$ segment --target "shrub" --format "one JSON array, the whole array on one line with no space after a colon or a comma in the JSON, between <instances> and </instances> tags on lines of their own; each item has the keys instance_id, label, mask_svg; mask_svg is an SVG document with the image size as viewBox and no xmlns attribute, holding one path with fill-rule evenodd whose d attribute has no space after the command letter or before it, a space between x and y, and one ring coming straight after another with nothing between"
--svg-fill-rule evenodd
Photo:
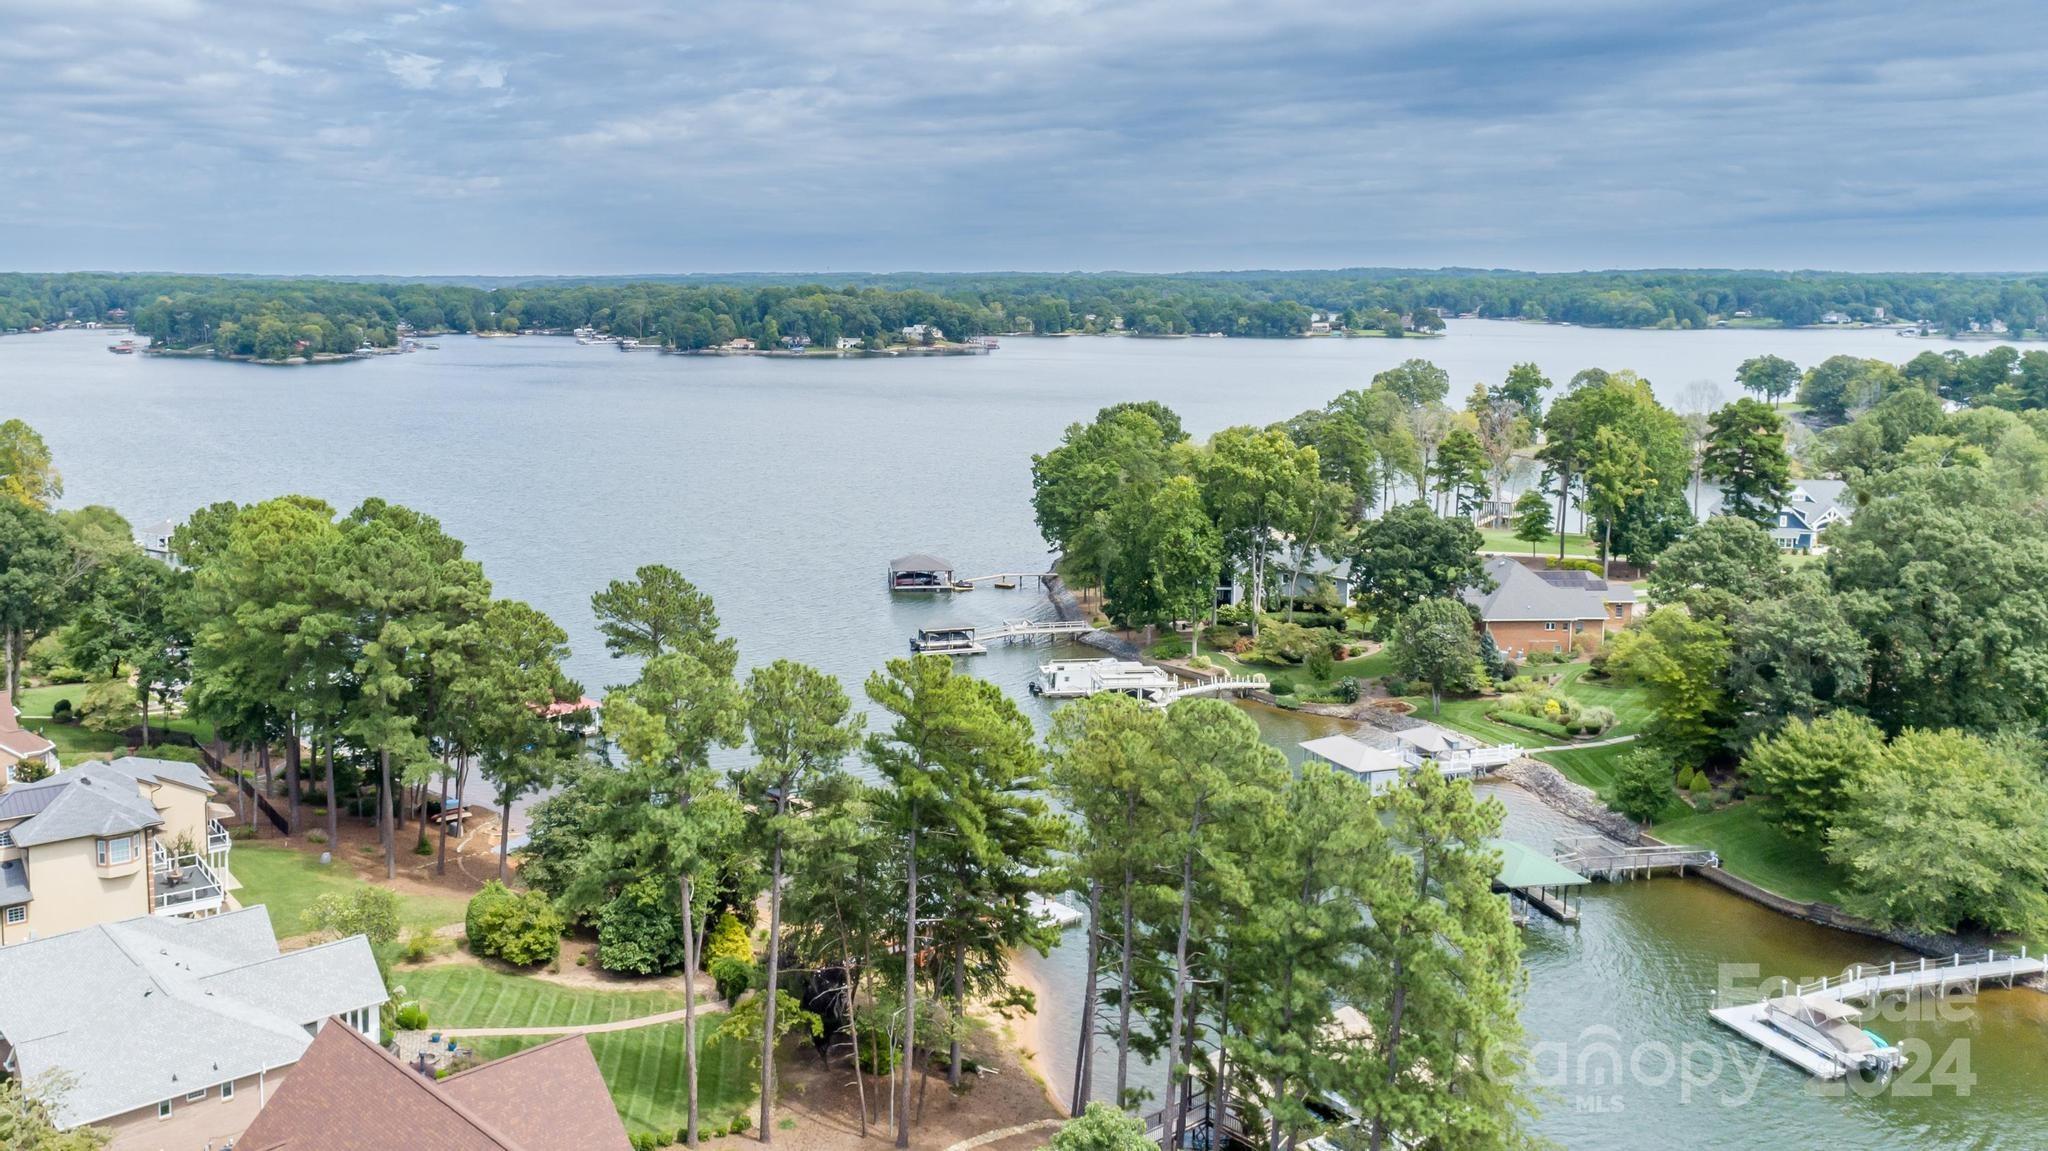
<instances>
[{"instance_id":1,"label":"shrub","mask_svg":"<svg viewBox=\"0 0 2048 1151\"><path fill-rule=\"evenodd\" d=\"M1712 785L1708 774L1703 770L1696 770L1687 789L1697 796L1711 791Z\"/></svg>"},{"instance_id":2,"label":"shrub","mask_svg":"<svg viewBox=\"0 0 2048 1151\"><path fill-rule=\"evenodd\" d=\"M1617 718L1613 710L1603 705L1583 709L1580 714L1578 725L1581 732L1592 734L1603 732L1614 726Z\"/></svg>"},{"instance_id":3,"label":"shrub","mask_svg":"<svg viewBox=\"0 0 2048 1151\"><path fill-rule=\"evenodd\" d=\"M1506 725L1550 736L1560 740L1569 739L1572 733L1565 727L1549 720L1512 711L1498 710L1488 714L1488 718Z\"/></svg>"},{"instance_id":4,"label":"shrub","mask_svg":"<svg viewBox=\"0 0 2048 1151\"><path fill-rule=\"evenodd\" d=\"M1319 681L1327 681L1333 676L1335 662L1327 648L1319 648L1308 655L1305 665L1310 676Z\"/></svg>"},{"instance_id":5,"label":"shrub","mask_svg":"<svg viewBox=\"0 0 2048 1151\"><path fill-rule=\"evenodd\" d=\"M1253 658L1262 662L1281 664L1301 663L1318 651L1326 652L1341 637L1326 629L1312 629L1278 620L1268 619L1262 623L1260 634L1250 650Z\"/></svg>"},{"instance_id":6,"label":"shrub","mask_svg":"<svg viewBox=\"0 0 2048 1151\"><path fill-rule=\"evenodd\" d=\"M1346 676L1335 684L1333 693L1337 700L1344 703L1356 703L1361 696L1362 691L1359 680L1355 677Z\"/></svg>"},{"instance_id":7,"label":"shrub","mask_svg":"<svg viewBox=\"0 0 2048 1151\"><path fill-rule=\"evenodd\" d=\"M434 948L434 937L431 932L423 930L415 930L406 934L402 944L401 955L406 962L415 963L422 963L431 956Z\"/></svg>"},{"instance_id":8,"label":"shrub","mask_svg":"<svg viewBox=\"0 0 2048 1151\"><path fill-rule=\"evenodd\" d=\"M1169 635L1164 637L1147 651L1148 658L1161 660L1178 659L1188 655L1189 646L1185 639L1177 635Z\"/></svg>"},{"instance_id":9,"label":"shrub","mask_svg":"<svg viewBox=\"0 0 2048 1151\"><path fill-rule=\"evenodd\" d=\"M1612 805L1620 812L1641 823L1651 821L1672 799L1673 777L1669 761L1649 749L1637 748L1628 752L1618 763L1612 793Z\"/></svg>"},{"instance_id":10,"label":"shrub","mask_svg":"<svg viewBox=\"0 0 2048 1151\"><path fill-rule=\"evenodd\" d=\"M725 911L716 921L706 945L706 961L722 958L734 958L751 965L754 959L754 952L745 928L731 911Z\"/></svg>"},{"instance_id":11,"label":"shrub","mask_svg":"<svg viewBox=\"0 0 2048 1151\"><path fill-rule=\"evenodd\" d=\"M400 927L399 896L389 889L364 884L345 893L331 893L320 896L303 914L303 924L306 930L331 934L337 937L364 935L373 945L382 945L397 939Z\"/></svg>"},{"instance_id":12,"label":"shrub","mask_svg":"<svg viewBox=\"0 0 2048 1151\"><path fill-rule=\"evenodd\" d=\"M70 723L73 719L73 704L68 698L59 698L52 707L51 717L54 722L63 723Z\"/></svg>"},{"instance_id":13,"label":"shrub","mask_svg":"<svg viewBox=\"0 0 2048 1151\"><path fill-rule=\"evenodd\" d=\"M429 1016L424 1007L416 1001L408 1001L398 1006L394 1018L399 1029L412 1031L425 1030L429 1025Z\"/></svg>"},{"instance_id":14,"label":"shrub","mask_svg":"<svg viewBox=\"0 0 2048 1151\"><path fill-rule=\"evenodd\" d=\"M76 707L76 714L83 725L93 730L105 732L118 732L140 721L139 702L134 689L124 681L111 681L96 685L88 690Z\"/></svg>"},{"instance_id":15,"label":"shrub","mask_svg":"<svg viewBox=\"0 0 2048 1151\"><path fill-rule=\"evenodd\" d=\"M752 986L755 970L751 959L743 960L733 956L722 955L711 958L708 967L716 985L719 995L731 1005Z\"/></svg>"},{"instance_id":16,"label":"shrub","mask_svg":"<svg viewBox=\"0 0 2048 1151\"><path fill-rule=\"evenodd\" d=\"M305 837L308 842L318 845L323 845L329 842L325 831L315 830L307 833Z\"/></svg>"},{"instance_id":17,"label":"shrub","mask_svg":"<svg viewBox=\"0 0 2048 1151\"><path fill-rule=\"evenodd\" d=\"M1602 565L1598 560L1584 557L1568 557L1561 559L1550 557L1545 560L1546 568L1554 570L1575 570L1587 572L1596 575L1602 575Z\"/></svg>"},{"instance_id":18,"label":"shrub","mask_svg":"<svg viewBox=\"0 0 2048 1151\"><path fill-rule=\"evenodd\" d=\"M559 954L561 935L565 925L562 917L545 895L536 891L515 893L493 879L470 901L465 918L465 931L473 954L496 957L518 966L531 966L554 960Z\"/></svg>"},{"instance_id":19,"label":"shrub","mask_svg":"<svg viewBox=\"0 0 2048 1151\"><path fill-rule=\"evenodd\" d=\"M634 1151L656 1151L658 1145L653 1135L647 1132L635 1132L630 1135L629 1141Z\"/></svg>"},{"instance_id":20,"label":"shrub","mask_svg":"<svg viewBox=\"0 0 2048 1151\"><path fill-rule=\"evenodd\" d=\"M659 878L651 876L633 882L603 907L599 915L598 962L603 970L650 975L681 966L684 957L683 942L679 930L675 892Z\"/></svg>"}]
</instances>

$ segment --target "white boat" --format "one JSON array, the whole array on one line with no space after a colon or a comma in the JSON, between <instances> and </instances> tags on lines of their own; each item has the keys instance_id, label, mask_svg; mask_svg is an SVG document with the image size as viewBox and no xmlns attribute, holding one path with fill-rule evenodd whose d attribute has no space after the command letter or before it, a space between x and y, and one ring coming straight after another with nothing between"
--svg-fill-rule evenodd
<instances>
[{"instance_id":1,"label":"white boat","mask_svg":"<svg viewBox=\"0 0 2048 1151\"><path fill-rule=\"evenodd\" d=\"M1862 1026L1860 1010L1828 996L1794 996L1772 998L1765 1003L1764 1022L1807 1048L1847 1069L1887 1074L1905 1064L1905 1053Z\"/></svg>"},{"instance_id":2,"label":"white boat","mask_svg":"<svg viewBox=\"0 0 2048 1151\"><path fill-rule=\"evenodd\" d=\"M1030 685L1031 692L1050 698L1077 698L1108 692L1117 692L1151 700L1177 686L1171 673L1138 661L1111 659L1079 661L1053 661L1040 666L1038 676Z\"/></svg>"}]
</instances>

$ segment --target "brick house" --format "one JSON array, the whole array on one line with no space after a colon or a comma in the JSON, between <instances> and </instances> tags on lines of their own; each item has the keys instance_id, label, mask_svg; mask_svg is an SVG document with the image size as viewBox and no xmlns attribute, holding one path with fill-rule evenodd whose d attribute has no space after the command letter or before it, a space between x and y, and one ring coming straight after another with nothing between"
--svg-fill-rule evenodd
<instances>
[{"instance_id":1,"label":"brick house","mask_svg":"<svg viewBox=\"0 0 2048 1151\"><path fill-rule=\"evenodd\" d=\"M1462 597L1477 611L1482 627L1503 652L1514 658L1525 658L1531 652L1568 653L1580 635L1591 635L1596 643L1635 619L1636 593L1631 585L1575 569L1535 570L1507 556L1488 560L1485 570L1494 585L1490 591L1465 590Z\"/></svg>"}]
</instances>

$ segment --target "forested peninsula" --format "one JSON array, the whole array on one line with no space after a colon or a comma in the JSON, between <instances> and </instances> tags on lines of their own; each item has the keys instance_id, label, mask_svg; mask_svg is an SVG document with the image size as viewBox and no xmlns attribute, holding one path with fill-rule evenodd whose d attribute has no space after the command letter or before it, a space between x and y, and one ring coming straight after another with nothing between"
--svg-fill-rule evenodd
<instances>
[{"instance_id":1,"label":"forested peninsula","mask_svg":"<svg viewBox=\"0 0 2048 1151\"><path fill-rule=\"evenodd\" d=\"M745 275L608 278L330 279L86 273L0 274L0 331L27 331L69 323L131 323L153 348L265 359L393 347L405 333L567 331L583 327L687 352L751 343L833 348L846 339L877 346L923 324L952 340L999 334L1221 335L1264 339L1329 334L1399 336L1439 330L1444 314L1641 329L1902 322L1945 333L1992 332L2016 339L2048 333L2048 276L1717 271L1679 270L1541 274L1509 271L1352 269L1164 274L902 273L875 275Z\"/></svg>"}]
</instances>

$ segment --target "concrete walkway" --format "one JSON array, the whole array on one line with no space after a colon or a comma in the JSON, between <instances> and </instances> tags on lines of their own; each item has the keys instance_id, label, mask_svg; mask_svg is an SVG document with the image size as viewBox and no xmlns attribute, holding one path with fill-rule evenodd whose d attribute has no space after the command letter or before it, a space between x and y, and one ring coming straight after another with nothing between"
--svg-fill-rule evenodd
<instances>
[{"instance_id":1,"label":"concrete walkway","mask_svg":"<svg viewBox=\"0 0 2048 1151\"><path fill-rule=\"evenodd\" d=\"M577 1025L477 1028L436 1028L442 1036L460 1039L517 1036L560 1036L623 1031L683 1021L685 1017L684 1008L672 1011L610 1022ZM725 1006L716 1000L698 1002L696 1011L699 1016L723 1014Z\"/></svg>"},{"instance_id":2,"label":"concrete walkway","mask_svg":"<svg viewBox=\"0 0 2048 1151\"><path fill-rule=\"evenodd\" d=\"M1596 748L1629 743L1640 738L1637 734L1625 735L1587 742L1577 742L1556 746L1528 749L1526 754L1535 755L1551 752L1562 752Z\"/></svg>"},{"instance_id":3,"label":"concrete walkway","mask_svg":"<svg viewBox=\"0 0 2048 1151\"><path fill-rule=\"evenodd\" d=\"M969 1139L957 1142L949 1146L945 1151L969 1151L1010 1138L1040 1130L1061 1127L1067 1120L1054 1118L1040 1120L987 1132Z\"/></svg>"}]
</instances>

